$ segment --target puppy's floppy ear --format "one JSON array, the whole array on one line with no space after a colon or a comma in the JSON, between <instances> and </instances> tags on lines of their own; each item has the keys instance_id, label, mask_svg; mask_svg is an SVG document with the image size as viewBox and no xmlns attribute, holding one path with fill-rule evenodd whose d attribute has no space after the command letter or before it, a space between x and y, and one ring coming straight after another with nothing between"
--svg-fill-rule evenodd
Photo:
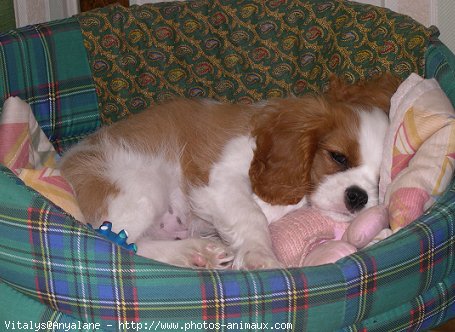
<instances>
[{"instance_id":1,"label":"puppy's floppy ear","mask_svg":"<svg viewBox=\"0 0 455 332\"><path fill-rule=\"evenodd\" d=\"M296 204L307 194L312 190L311 173L313 158L317 148L317 138L321 120L324 101L316 97L307 97L305 98L295 98L273 101L265 110L266 114L260 116L253 131L253 135L256 139L256 147L249 172L253 190L260 198L269 203L283 205Z\"/></svg>"},{"instance_id":2,"label":"puppy's floppy ear","mask_svg":"<svg viewBox=\"0 0 455 332\"><path fill-rule=\"evenodd\" d=\"M390 73L385 73L369 80L363 80L353 84L350 84L335 75L330 75L330 81L327 93L327 98L332 101L363 106L373 106L378 107L388 113L390 108L390 100L392 96L396 91L402 80Z\"/></svg>"}]
</instances>

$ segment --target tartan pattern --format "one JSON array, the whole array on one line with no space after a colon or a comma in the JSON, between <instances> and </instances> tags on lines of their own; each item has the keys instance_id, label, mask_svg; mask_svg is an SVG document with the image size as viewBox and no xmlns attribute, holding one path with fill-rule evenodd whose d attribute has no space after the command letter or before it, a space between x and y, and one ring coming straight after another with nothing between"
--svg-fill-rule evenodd
<instances>
[{"instance_id":1,"label":"tartan pattern","mask_svg":"<svg viewBox=\"0 0 455 332\"><path fill-rule=\"evenodd\" d=\"M403 328L424 329L446 320L454 315L455 281L453 253L455 249L455 181L437 203L416 222L379 244L330 265L299 269L260 271L228 271L194 270L172 267L140 257L115 245L79 223L31 189L25 186L6 168L1 168L0 184L3 200L0 206L0 279L12 289L50 307L50 309L84 322L99 323L107 330L122 330L120 322L133 322L145 324L166 323L193 324L192 331L198 331L198 324L259 324L293 323L293 331L330 331L340 329L351 331L365 329L375 331L391 331Z\"/></svg>"},{"instance_id":2,"label":"tartan pattern","mask_svg":"<svg viewBox=\"0 0 455 332\"><path fill-rule=\"evenodd\" d=\"M447 320L455 316L455 275L451 274L450 276L441 281L436 285L411 301L405 303L397 308L394 307L387 311L374 317L370 317L363 322L341 329L344 331L386 331L390 332L410 330L425 330L441 324Z\"/></svg>"},{"instance_id":3,"label":"tartan pattern","mask_svg":"<svg viewBox=\"0 0 455 332\"><path fill-rule=\"evenodd\" d=\"M10 330L20 330L16 318L20 315L23 319L19 321L23 330L28 331L39 331L38 327L44 331L63 331L61 332L76 331L86 332L93 331L94 326L74 318L61 312L53 310L48 306L33 300L29 297L14 290L5 283L0 280L0 293L3 299L8 299L8 304L1 307L0 314L1 331Z\"/></svg>"},{"instance_id":4,"label":"tartan pattern","mask_svg":"<svg viewBox=\"0 0 455 332\"><path fill-rule=\"evenodd\" d=\"M446 94L452 102L455 106L455 87L453 82L455 81L455 58L450 50L444 44L439 41L435 41L429 45L426 53L425 72L425 76L428 78L436 78Z\"/></svg>"},{"instance_id":5,"label":"tartan pattern","mask_svg":"<svg viewBox=\"0 0 455 332\"><path fill-rule=\"evenodd\" d=\"M55 147L58 152L62 152L67 147L85 135L95 130L99 125L99 117L96 92L91 73L78 22L75 18L34 25L11 31L0 35L0 112L4 101L11 96L18 96L31 105L34 114L43 130Z\"/></svg>"}]
</instances>

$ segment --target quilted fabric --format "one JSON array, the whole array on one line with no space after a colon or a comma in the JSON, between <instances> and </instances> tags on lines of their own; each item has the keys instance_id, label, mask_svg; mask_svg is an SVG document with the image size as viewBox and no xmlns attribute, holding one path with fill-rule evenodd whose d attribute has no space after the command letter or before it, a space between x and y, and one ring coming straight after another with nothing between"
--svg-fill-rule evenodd
<instances>
[{"instance_id":1,"label":"quilted fabric","mask_svg":"<svg viewBox=\"0 0 455 332\"><path fill-rule=\"evenodd\" d=\"M0 106L9 96L18 96L31 105L34 114L44 132L59 152L99 126L99 119L97 99L86 52L83 46L81 33L78 22L74 17L69 19L34 25L11 31L0 35Z\"/></svg>"},{"instance_id":2,"label":"quilted fabric","mask_svg":"<svg viewBox=\"0 0 455 332\"><path fill-rule=\"evenodd\" d=\"M191 97L213 97L220 100L248 103L262 99L320 91L331 73L336 73L352 81L370 77L380 72L389 70L405 78L413 71L422 74L424 53L428 40L437 31L426 28L408 17L398 15L386 9L338 0L276 1L247 0L243 1L197 0L196 1L134 6L128 9L120 6L113 6L82 14L79 18L102 109L102 121L108 123L148 107L151 103L161 101L176 95Z\"/></svg>"}]
</instances>

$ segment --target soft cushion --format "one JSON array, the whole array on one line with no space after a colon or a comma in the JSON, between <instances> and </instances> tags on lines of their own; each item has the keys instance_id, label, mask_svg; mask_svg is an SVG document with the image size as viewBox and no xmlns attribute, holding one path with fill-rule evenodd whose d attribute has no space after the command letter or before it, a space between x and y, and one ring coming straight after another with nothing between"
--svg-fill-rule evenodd
<instances>
[{"instance_id":1,"label":"soft cushion","mask_svg":"<svg viewBox=\"0 0 455 332\"><path fill-rule=\"evenodd\" d=\"M72 215L77 219L82 221L83 218L70 186L64 178L60 175L60 171L56 167L56 163L58 155L49 140L39 126L35 118L29 105L23 101L18 97L10 97L4 103L0 121L0 162L11 170L30 187L31 187Z\"/></svg>"},{"instance_id":2,"label":"soft cushion","mask_svg":"<svg viewBox=\"0 0 455 332\"><path fill-rule=\"evenodd\" d=\"M451 103L442 90L435 79L424 79L413 73L400 87L392 99L390 114L391 127L385 141L383 165L381 169L380 194L385 203L389 205L390 225L393 231L407 225L427 210L445 190L452 178L454 171L455 143L455 113Z\"/></svg>"}]
</instances>

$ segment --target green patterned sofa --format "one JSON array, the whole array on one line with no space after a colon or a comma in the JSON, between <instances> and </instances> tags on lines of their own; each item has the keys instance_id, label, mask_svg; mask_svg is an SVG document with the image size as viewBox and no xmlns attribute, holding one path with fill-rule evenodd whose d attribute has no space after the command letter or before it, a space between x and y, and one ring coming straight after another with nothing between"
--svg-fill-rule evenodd
<instances>
[{"instance_id":1,"label":"green patterned sofa","mask_svg":"<svg viewBox=\"0 0 455 332\"><path fill-rule=\"evenodd\" d=\"M331 72L354 81L389 70L404 78L413 72L436 78L455 105L455 57L437 38L437 29L425 28L409 18L384 9L347 1L327 0L206 0L189 2L124 7L112 6L65 20L36 25L0 34L0 106L8 96L19 96L30 104L41 127L60 153L101 125L108 124L174 95L214 98L247 103L276 96L298 95L323 89ZM134 255L101 238L16 178L6 167L0 166L0 330L23 327L56 330L72 329L113 331L134 330L228 331L277 329L297 331L377 331L426 330L455 316L455 182L430 210L409 226L377 245L329 265L299 269L260 271L231 271L191 270L169 266Z\"/></svg>"}]
</instances>

